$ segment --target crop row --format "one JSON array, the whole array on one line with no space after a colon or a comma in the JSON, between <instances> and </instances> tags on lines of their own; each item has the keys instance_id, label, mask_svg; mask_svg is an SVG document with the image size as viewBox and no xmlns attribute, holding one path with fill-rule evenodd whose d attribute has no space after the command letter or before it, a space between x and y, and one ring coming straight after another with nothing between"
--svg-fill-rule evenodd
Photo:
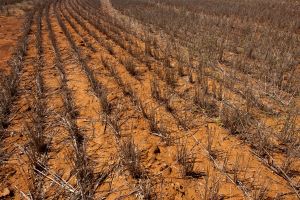
<instances>
[{"instance_id":1,"label":"crop row","mask_svg":"<svg viewBox=\"0 0 300 200\"><path fill-rule=\"evenodd\" d=\"M92 17L88 18L91 19L92 19ZM82 10L81 11L82 13ZM91 21L91 23L92 23L92 22ZM103 28L102 27L102 29L103 29Z\"/></svg>"}]
</instances>

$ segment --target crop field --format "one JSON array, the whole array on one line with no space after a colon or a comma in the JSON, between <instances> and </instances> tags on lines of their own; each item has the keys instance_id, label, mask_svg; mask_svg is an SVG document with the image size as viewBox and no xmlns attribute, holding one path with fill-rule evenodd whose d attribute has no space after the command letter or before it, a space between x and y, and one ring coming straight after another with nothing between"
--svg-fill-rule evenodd
<instances>
[{"instance_id":1,"label":"crop field","mask_svg":"<svg viewBox=\"0 0 300 200\"><path fill-rule=\"evenodd\" d=\"M0 199L18 199L33 200L54 199L89 200L96 199L123 200L127 199L164 200L221 200L225 199L242 200L296 200L300 197L300 0L45 0L28 3L21 0L0 0ZM16 4L20 7L27 5L22 16L14 17L13 9Z\"/></svg>"}]
</instances>

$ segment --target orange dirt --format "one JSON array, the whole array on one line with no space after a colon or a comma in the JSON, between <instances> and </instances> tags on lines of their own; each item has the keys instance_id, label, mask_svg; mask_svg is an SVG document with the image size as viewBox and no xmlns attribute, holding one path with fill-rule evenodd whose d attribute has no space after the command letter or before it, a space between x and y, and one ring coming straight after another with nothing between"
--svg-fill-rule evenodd
<instances>
[{"instance_id":1,"label":"orange dirt","mask_svg":"<svg viewBox=\"0 0 300 200\"><path fill-rule=\"evenodd\" d=\"M5 70L3 71L8 72L8 68L7 63L12 53L13 53L16 42L19 38L22 30L20 30L23 21L23 17L17 16L10 16L4 17L6 16L0 16L0 53L1 57L0 64L0 69Z\"/></svg>"},{"instance_id":2,"label":"orange dirt","mask_svg":"<svg viewBox=\"0 0 300 200\"><path fill-rule=\"evenodd\" d=\"M32 195L37 199L42 198L70 199L69 198L86 199L146 199L148 192L153 199L258 199L262 194L268 199L298 199L295 190L285 178L279 175L258 156L254 152L251 145L224 128L218 113L212 116L206 111L197 107L193 101L196 84L190 83L186 71L183 76L176 76L177 82L173 89L164 79L167 64L157 59L164 54L160 49L150 46L151 57L146 52L147 42L107 20L107 16L113 17L116 22L128 22L129 18L119 13L106 1L102 1L102 6L98 8L99 16L94 16L92 11L88 20L88 10L81 5L86 1L74 0L60 0L44 6L41 18L41 38L42 54L39 58L37 46L38 13L35 14L28 41L28 46L18 88L19 93L12 106L10 116L11 122L5 133L9 135L3 140L5 152L9 155L7 159L0 167L0 199L30 199ZM31 128L36 126L34 119L37 114L38 85L36 68L38 61L42 61L41 74L44 90L42 98L46 115L41 123L46 126L42 131L48 145L46 154L40 153L33 154L39 157L40 166L33 162ZM16 31L21 25L22 17L0 17L0 66L7 74L8 68L6 62L11 56L13 48L22 31ZM134 141L136 156L140 155L139 165L143 173L142 177L134 177L133 173L126 159L124 143ZM169 106L164 102L156 99L151 95L153 80L158 84L162 93L171 91L172 95ZM187 162L193 162L192 174L184 175L183 166L178 160L179 151L186 147L187 158L193 157ZM225 87L223 92L229 102L242 108L246 107L244 98ZM275 124L284 120L269 116L258 108L254 107L250 110L265 123ZM71 117L66 108L66 91L69 91L76 112L75 117ZM266 97L263 103L281 111L286 109ZM207 83L209 92L221 86L211 76ZM83 144L77 141L70 122L74 122L79 134L83 135ZM274 155L273 163L281 163L287 155L280 152ZM134 20L137 25L131 31L140 33L148 29ZM137 76L132 75L126 67L129 61L136 67ZM104 108L103 99L105 94L112 110L107 114ZM151 117L155 118L160 131L156 132L151 129ZM176 70L180 64L176 59L170 58L171 70ZM101 86L102 96L97 96L92 80ZM60 57L66 79L66 86L60 71L58 57ZM94 178L102 175L109 172L106 178L97 185ZM52 28L58 50L57 53L51 38L49 26ZM300 160L295 160L292 167L295 171L299 170ZM300 175L296 174L291 181L297 184ZM157 37L162 46L165 40L153 33L153 37ZM220 72L207 70L217 77L221 77ZM95 80L88 75L85 64L91 72ZM259 85L255 80L249 79L250 84ZM97 20L101 28L90 23ZM236 88L241 89L244 85L237 83ZM82 13L76 11L77 2ZM221 102L217 102L218 108L224 106ZM63 23L68 33L66 33L59 20ZM120 126L120 130L116 130L116 124ZM86 187L96 184L95 188ZM46 14L49 10L49 21ZM76 20L81 20L83 26ZM88 195L82 191L89 191ZM76 47L72 46L72 40Z\"/></svg>"}]
</instances>

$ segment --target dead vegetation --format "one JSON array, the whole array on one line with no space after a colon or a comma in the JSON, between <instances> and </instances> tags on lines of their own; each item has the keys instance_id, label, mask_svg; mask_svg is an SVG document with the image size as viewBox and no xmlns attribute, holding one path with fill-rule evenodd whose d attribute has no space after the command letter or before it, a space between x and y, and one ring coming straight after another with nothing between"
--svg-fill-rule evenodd
<instances>
[{"instance_id":1,"label":"dead vegetation","mask_svg":"<svg viewBox=\"0 0 300 200\"><path fill-rule=\"evenodd\" d=\"M0 92L0 168L13 168L17 171L3 180L6 187L16 187L14 195L30 199L47 199L53 196L59 199L128 199L222 199L234 197L242 199L299 199L299 82L296 77L299 73L297 53L299 49L298 9L294 1L283 2L270 0L226 1L139 0L133 1L107 0L56 0L37 3L36 7L28 13L24 23L22 35L9 62L10 70L9 75L1 75ZM6 146L14 141L22 152ZM23 167L14 166L16 159L23 163ZM23 106L29 106L21 116ZM23 181L17 177L26 175ZM287 16L292 17L295 21L288 20Z\"/></svg>"}]
</instances>

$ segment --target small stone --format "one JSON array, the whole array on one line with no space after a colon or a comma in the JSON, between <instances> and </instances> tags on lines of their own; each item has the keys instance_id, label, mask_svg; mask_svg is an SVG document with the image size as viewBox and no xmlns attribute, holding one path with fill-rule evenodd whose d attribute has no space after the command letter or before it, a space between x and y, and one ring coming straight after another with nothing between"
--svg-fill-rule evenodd
<instances>
[{"instance_id":1,"label":"small stone","mask_svg":"<svg viewBox=\"0 0 300 200\"><path fill-rule=\"evenodd\" d=\"M3 197L9 196L11 192L8 188L4 188L0 193L0 198Z\"/></svg>"},{"instance_id":2,"label":"small stone","mask_svg":"<svg viewBox=\"0 0 300 200\"><path fill-rule=\"evenodd\" d=\"M236 47L236 52L239 54L241 54L245 52L244 48L240 47Z\"/></svg>"},{"instance_id":3,"label":"small stone","mask_svg":"<svg viewBox=\"0 0 300 200\"><path fill-rule=\"evenodd\" d=\"M172 60L168 62L170 63L169 64L171 68L175 68L177 63L173 60Z\"/></svg>"}]
</instances>

